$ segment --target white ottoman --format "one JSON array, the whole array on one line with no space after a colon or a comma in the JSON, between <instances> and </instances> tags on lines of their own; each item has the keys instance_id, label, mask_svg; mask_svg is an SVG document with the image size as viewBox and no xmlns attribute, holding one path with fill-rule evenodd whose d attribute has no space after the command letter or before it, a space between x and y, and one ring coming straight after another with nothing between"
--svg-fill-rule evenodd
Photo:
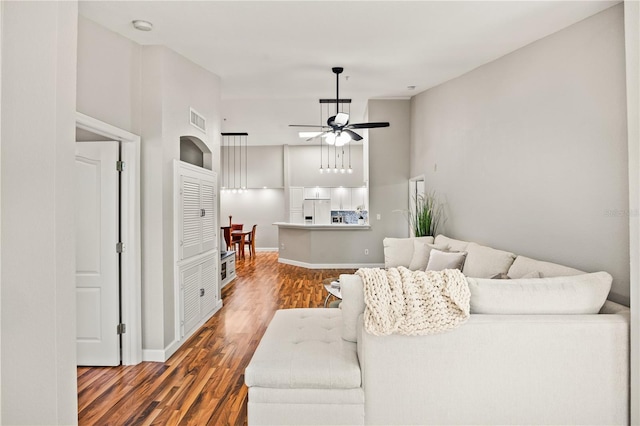
<instances>
[{"instance_id":1,"label":"white ottoman","mask_svg":"<svg viewBox=\"0 0 640 426\"><path fill-rule=\"evenodd\" d=\"M361 375L355 343L344 341L341 337L342 318L340 309L309 309L277 310L245 372L245 383L249 387L248 400L248 425L276 424L281 425L317 425L364 424L364 395L361 385Z\"/></svg>"}]
</instances>

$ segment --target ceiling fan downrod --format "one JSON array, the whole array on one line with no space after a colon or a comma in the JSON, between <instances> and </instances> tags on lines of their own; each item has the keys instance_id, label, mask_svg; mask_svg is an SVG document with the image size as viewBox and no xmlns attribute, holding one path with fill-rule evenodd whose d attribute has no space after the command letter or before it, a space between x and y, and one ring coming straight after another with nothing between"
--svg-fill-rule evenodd
<instances>
[{"instance_id":1,"label":"ceiling fan downrod","mask_svg":"<svg viewBox=\"0 0 640 426\"><path fill-rule=\"evenodd\" d=\"M336 116L338 115L339 111L339 74L343 73L343 68L341 67L333 67L332 70L336 75Z\"/></svg>"}]
</instances>

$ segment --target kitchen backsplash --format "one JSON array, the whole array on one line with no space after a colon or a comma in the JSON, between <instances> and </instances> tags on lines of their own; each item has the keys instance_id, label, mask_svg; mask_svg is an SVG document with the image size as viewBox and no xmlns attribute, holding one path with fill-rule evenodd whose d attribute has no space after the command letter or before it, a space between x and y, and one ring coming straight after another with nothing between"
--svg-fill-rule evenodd
<instances>
[{"instance_id":1,"label":"kitchen backsplash","mask_svg":"<svg viewBox=\"0 0 640 426\"><path fill-rule=\"evenodd\" d=\"M358 212L351 210L331 210L332 223L336 223L336 220L334 218L342 217L342 223L349 224L357 224L361 214L364 218L366 224L367 223L368 213L367 211L363 211L359 214Z\"/></svg>"}]
</instances>

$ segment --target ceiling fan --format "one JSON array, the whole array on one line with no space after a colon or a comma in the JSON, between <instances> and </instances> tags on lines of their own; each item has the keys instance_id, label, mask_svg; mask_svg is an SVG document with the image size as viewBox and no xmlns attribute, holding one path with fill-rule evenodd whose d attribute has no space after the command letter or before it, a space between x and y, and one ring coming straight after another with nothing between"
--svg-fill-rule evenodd
<instances>
[{"instance_id":1,"label":"ceiling fan","mask_svg":"<svg viewBox=\"0 0 640 426\"><path fill-rule=\"evenodd\" d=\"M336 107L336 114L328 118L327 125L290 125L290 127L309 127L327 129L307 139L309 141L318 138L324 138L328 144L332 145L341 146L352 140L359 141L363 139L359 134L353 131L353 129L365 129L385 127L389 127L389 122L383 122L355 123L349 123L349 114L343 112L339 112L339 105L340 101L339 92L339 76L343 71L343 67L333 67L332 70L336 77L336 97L335 101Z\"/></svg>"}]
</instances>

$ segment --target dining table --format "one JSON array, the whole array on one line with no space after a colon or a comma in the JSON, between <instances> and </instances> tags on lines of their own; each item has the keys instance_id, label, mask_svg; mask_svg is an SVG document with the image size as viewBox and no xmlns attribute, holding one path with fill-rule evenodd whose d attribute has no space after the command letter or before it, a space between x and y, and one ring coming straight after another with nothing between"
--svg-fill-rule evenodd
<instances>
[{"instance_id":1,"label":"dining table","mask_svg":"<svg viewBox=\"0 0 640 426\"><path fill-rule=\"evenodd\" d=\"M244 258L245 256L244 249L246 237L244 236L252 234L252 230L233 230L235 231L231 231L232 240L233 242L234 237L239 237L239 257Z\"/></svg>"}]
</instances>

